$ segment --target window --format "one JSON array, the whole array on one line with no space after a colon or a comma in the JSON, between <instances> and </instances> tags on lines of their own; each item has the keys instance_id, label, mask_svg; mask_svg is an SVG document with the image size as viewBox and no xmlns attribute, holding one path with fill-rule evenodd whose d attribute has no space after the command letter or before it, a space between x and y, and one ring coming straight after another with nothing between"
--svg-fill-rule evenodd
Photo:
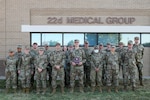
<instances>
[{"instance_id":1,"label":"window","mask_svg":"<svg viewBox=\"0 0 150 100\"><path fill-rule=\"evenodd\" d=\"M83 46L84 42L84 34L82 33L64 33L64 45L74 44L74 40L77 39L80 41L80 46Z\"/></svg>"},{"instance_id":2,"label":"window","mask_svg":"<svg viewBox=\"0 0 150 100\"><path fill-rule=\"evenodd\" d=\"M44 46L42 45L47 44L51 46L56 46L54 45L58 42L62 45L74 44L74 40L77 39L79 39L80 43L80 46L83 46L84 45L84 41L86 40L88 41L90 46L92 46L96 45L100 43L103 43L105 47L108 41L109 42L115 45L119 45L118 44L120 41L124 43L125 46L127 46L127 42L130 40L132 40L134 43L134 37L136 37L136 36L140 38L141 44L142 44L146 47L150 47L150 38L149 40L150 34L146 33L148 34L140 33L31 33L31 45L35 42L37 42L39 46Z\"/></svg>"},{"instance_id":3,"label":"window","mask_svg":"<svg viewBox=\"0 0 150 100\"><path fill-rule=\"evenodd\" d=\"M58 41L62 46L62 34L60 33L43 33L42 36L42 45L47 44L50 46L55 46L55 45Z\"/></svg>"},{"instance_id":4,"label":"window","mask_svg":"<svg viewBox=\"0 0 150 100\"><path fill-rule=\"evenodd\" d=\"M120 37L118 33L111 34L113 33L109 34L110 33L106 34L98 34L98 44L103 43L103 44L105 47L108 42L109 42L114 45L118 45L119 40L119 36Z\"/></svg>"},{"instance_id":5,"label":"window","mask_svg":"<svg viewBox=\"0 0 150 100\"><path fill-rule=\"evenodd\" d=\"M150 34L142 34L141 37L141 44L142 44L146 47L150 47Z\"/></svg>"},{"instance_id":6,"label":"window","mask_svg":"<svg viewBox=\"0 0 150 100\"><path fill-rule=\"evenodd\" d=\"M35 42L39 44L37 45L41 45L41 34L37 33L32 33L31 36L32 37L31 41L31 45Z\"/></svg>"},{"instance_id":7,"label":"window","mask_svg":"<svg viewBox=\"0 0 150 100\"><path fill-rule=\"evenodd\" d=\"M133 34L135 33L131 34L120 34L120 41L124 43L125 46L127 46L128 41L131 40L132 40L134 44L134 37L139 37L140 39L140 34L136 33L138 34Z\"/></svg>"},{"instance_id":8,"label":"window","mask_svg":"<svg viewBox=\"0 0 150 100\"><path fill-rule=\"evenodd\" d=\"M85 40L87 40L88 41L90 46L98 45L97 44L97 34L95 33L86 33L85 36Z\"/></svg>"}]
</instances>

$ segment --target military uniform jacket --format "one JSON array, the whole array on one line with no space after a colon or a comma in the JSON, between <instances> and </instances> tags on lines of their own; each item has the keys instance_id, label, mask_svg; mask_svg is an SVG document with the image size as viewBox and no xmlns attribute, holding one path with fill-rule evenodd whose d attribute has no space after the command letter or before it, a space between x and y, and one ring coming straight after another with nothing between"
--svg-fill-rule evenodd
<instances>
[{"instance_id":1,"label":"military uniform jacket","mask_svg":"<svg viewBox=\"0 0 150 100\"><path fill-rule=\"evenodd\" d=\"M137 54L135 50L133 49L131 50L127 49L124 54L124 65L130 67L135 67L136 65L136 60Z\"/></svg>"},{"instance_id":2,"label":"military uniform jacket","mask_svg":"<svg viewBox=\"0 0 150 100\"><path fill-rule=\"evenodd\" d=\"M86 60L85 64L86 66L90 66L91 63L90 62L91 57L90 59L92 51L90 48L83 48L84 52L85 52Z\"/></svg>"},{"instance_id":3,"label":"military uniform jacket","mask_svg":"<svg viewBox=\"0 0 150 100\"><path fill-rule=\"evenodd\" d=\"M104 70L106 67L106 56L107 52L104 50L102 49L98 51L100 52L98 53L102 54L104 59L103 64Z\"/></svg>"},{"instance_id":4,"label":"military uniform jacket","mask_svg":"<svg viewBox=\"0 0 150 100\"><path fill-rule=\"evenodd\" d=\"M54 51L51 53L50 62L53 67L56 65L59 65L62 69L64 67L65 61L65 57L66 59L64 52L61 50L57 51Z\"/></svg>"},{"instance_id":5,"label":"military uniform jacket","mask_svg":"<svg viewBox=\"0 0 150 100\"><path fill-rule=\"evenodd\" d=\"M105 58L104 60L104 55L100 53L92 53L91 58L91 62L90 60L92 69L98 68L102 68L105 63L104 64Z\"/></svg>"},{"instance_id":6,"label":"military uniform jacket","mask_svg":"<svg viewBox=\"0 0 150 100\"><path fill-rule=\"evenodd\" d=\"M143 57L144 51L144 46L141 44L137 44L139 45L134 44L133 47L133 48L137 53L136 61L139 62L141 62Z\"/></svg>"},{"instance_id":7,"label":"military uniform jacket","mask_svg":"<svg viewBox=\"0 0 150 100\"><path fill-rule=\"evenodd\" d=\"M36 69L41 68L42 69L46 69L47 67L48 62L47 59L47 55L43 54L44 55L38 55L36 58Z\"/></svg>"},{"instance_id":8,"label":"military uniform jacket","mask_svg":"<svg viewBox=\"0 0 150 100\"><path fill-rule=\"evenodd\" d=\"M70 64L71 60L71 55L73 50L68 50L68 62L66 63Z\"/></svg>"},{"instance_id":9,"label":"military uniform jacket","mask_svg":"<svg viewBox=\"0 0 150 100\"><path fill-rule=\"evenodd\" d=\"M48 61L50 61L50 59L51 51L49 50L45 50L44 53L44 55L48 55L47 56Z\"/></svg>"},{"instance_id":10,"label":"military uniform jacket","mask_svg":"<svg viewBox=\"0 0 150 100\"><path fill-rule=\"evenodd\" d=\"M112 52L108 52L106 56L106 59L107 69L119 69L119 57L117 52L114 52L114 55Z\"/></svg>"},{"instance_id":11,"label":"military uniform jacket","mask_svg":"<svg viewBox=\"0 0 150 100\"><path fill-rule=\"evenodd\" d=\"M110 49L106 48L105 50L106 52L110 52Z\"/></svg>"},{"instance_id":12,"label":"military uniform jacket","mask_svg":"<svg viewBox=\"0 0 150 100\"><path fill-rule=\"evenodd\" d=\"M32 64L35 64L36 62L36 56L38 56L38 49L31 49L30 53L32 57Z\"/></svg>"},{"instance_id":13,"label":"military uniform jacket","mask_svg":"<svg viewBox=\"0 0 150 100\"><path fill-rule=\"evenodd\" d=\"M6 71L5 69L6 73L8 71L16 71L17 70L17 66L16 68L18 62L18 58L14 57L16 56L10 57L9 55L6 59L6 63L5 61L6 65Z\"/></svg>"},{"instance_id":14,"label":"military uniform jacket","mask_svg":"<svg viewBox=\"0 0 150 100\"><path fill-rule=\"evenodd\" d=\"M21 65L18 69L18 70L23 69L21 70L26 70L31 69L31 61L32 57L31 54L25 54L25 52L22 56L21 63Z\"/></svg>"},{"instance_id":15,"label":"military uniform jacket","mask_svg":"<svg viewBox=\"0 0 150 100\"><path fill-rule=\"evenodd\" d=\"M126 50L126 48L125 47L121 48L118 47L116 50L116 51L118 54L120 59L119 60L119 65L123 66L123 61L124 63L123 59L124 61L124 54Z\"/></svg>"},{"instance_id":16,"label":"military uniform jacket","mask_svg":"<svg viewBox=\"0 0 150 100\"><path fill-rule=\"evenodd\" d=\"M63 51L63 52L65 56L65 63L67 64L69 60L69 52L67 51Z\"/></svg>"},{"instance_id":17,"label":"military uniform jacket","mask_svg":"<svg viewBox=\"0 0 150 100\"><path fill-rule=\"evenodd\" d=\"M23 53L24 52L16 52L15 55L18 59L17 67L20 67L21 65L21 61Z\"/></svg>"},{"instance_id":18,"label":"military uniform jacket","mask_svg":"<svg viewBox=\"0 0 150 100\"><path fill-rule=\"evenodd\" d=\"M75 62L74 61L75 58L79 58L79 62L85 63L86 62L86 58L85 53L83 49L79 48L80 49L73 49L72 53L71 54L71 62ZM78 66L79 65L75 66L78 67ZM81 66L82 66L82 65L81 64Z\"/></svg>"}]
</instances>

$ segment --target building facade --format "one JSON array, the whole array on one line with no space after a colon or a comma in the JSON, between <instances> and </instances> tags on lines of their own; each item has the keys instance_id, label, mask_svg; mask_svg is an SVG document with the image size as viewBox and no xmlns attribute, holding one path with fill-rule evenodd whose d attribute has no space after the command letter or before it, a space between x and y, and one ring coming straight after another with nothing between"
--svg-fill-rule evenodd
<instances>
[{"instance_id":1,"label":"building facade","mask_svg":"<svg viewBox=\"0 0 150 100\"><path fill-rule=\"evenodd\" d=\"M0 59L3 60L8 54L8 48L12 48L15 50L18 44L30 45L34 42L36 42L41 46L47 43L53 48L55 42L59 42L63 45L67 45L73 41L76 37L80 39L81 46L83 45L83 41L86 40L90 41L91 46L101 43L104 43L104 46L107 42L111 42L117 45L119 41L123 41L126 46L128 40L133 40L135 36L139 36L141 43L145 46L144 65L144 76L150 76L150 44L149 46L150 41L149 36L150 38L150 31L136 31L137 29L132 29L133 31L118 31L120 26L142 26L138 28L139 29L145 26L150 26L150 0L128 0L130 1L124 0L0 0L0 49ZM47 31L50 29L44 29L46 30L41 29L41 31L36 31L36 29L33 31L27 30L29 31L23 31L23 25L36 26L36 25L45 26L56 26L54 27L60 26L82 26L80 27L87 26L97 26L101 28L100 26L105 26L108 28L104 31L100 31L102 30L97 31L93 29L92 31L82 31L82 32L78 29L73 29L77 31L61 31L61 28L54 31ZM108 26L119 26L113 31L108 31L110 30Z\"/></svg>"}]
</instances>

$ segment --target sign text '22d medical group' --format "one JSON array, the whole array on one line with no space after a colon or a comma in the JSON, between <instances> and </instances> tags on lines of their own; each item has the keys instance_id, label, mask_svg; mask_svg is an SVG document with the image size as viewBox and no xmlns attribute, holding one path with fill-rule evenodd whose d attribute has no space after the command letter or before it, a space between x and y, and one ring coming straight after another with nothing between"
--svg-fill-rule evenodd
<instances>
[{"instance_id":1,"label":"sign text '22d medical group'","mask_svg":"<svg viewBox=\"0 0 150 100\"><path fill-rule=\"evenodd\" d=\"M136 18L134 17L60 17L50 16L52 17L48 17L47 20L47 24L98 24L96 25L103 24L119 24L117 25L121 24L125 24L129 25L134 23L136 20Z\"/></svg>"}]
</instances>

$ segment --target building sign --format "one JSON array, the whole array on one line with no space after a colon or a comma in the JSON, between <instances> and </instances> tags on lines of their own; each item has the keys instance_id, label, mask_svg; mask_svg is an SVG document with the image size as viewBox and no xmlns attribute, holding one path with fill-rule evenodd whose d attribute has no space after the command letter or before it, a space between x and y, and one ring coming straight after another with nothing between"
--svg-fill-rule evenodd
<instances>
[{"instance_id":1,"label":"building sign","mask_svg":"<svg viewBox=\"0 0 150 100\"><path fill-rule=\"evenodd\" d=\"M104 25L102 24L108 25L106 24L113 25L131 25L135 23L136 19L135 17L119 17L121 16L115 17L117 16L111 17L62 17L50 16L52 17L48 17L47 20L47 24L53 24L51 25L58 24L64 24L68 25L75 24L80 24L82 25L87 24L92 25L90 24L95 25Z\"/></svg>"},{"instance_id":2,"label":"building sign","mask_svg":"<svg viewBox=\"0 0 150 100\"><path fill-rule=\"evenodd\" d=\"M76 25L81 26L102 26L150 26L150 15L149 10L140 10L142 11L132 9L116 10L118 9L105 9L97 8L99 9L94 9L88 8L90 9L84 8L63 8L59 9L55 8L54 9L50 8L37 8L35 9L31 9L30 22L31 25L67 25L72 26ZM142 15L141 13L142 12Z\"/></svg>"}]
</instances>

